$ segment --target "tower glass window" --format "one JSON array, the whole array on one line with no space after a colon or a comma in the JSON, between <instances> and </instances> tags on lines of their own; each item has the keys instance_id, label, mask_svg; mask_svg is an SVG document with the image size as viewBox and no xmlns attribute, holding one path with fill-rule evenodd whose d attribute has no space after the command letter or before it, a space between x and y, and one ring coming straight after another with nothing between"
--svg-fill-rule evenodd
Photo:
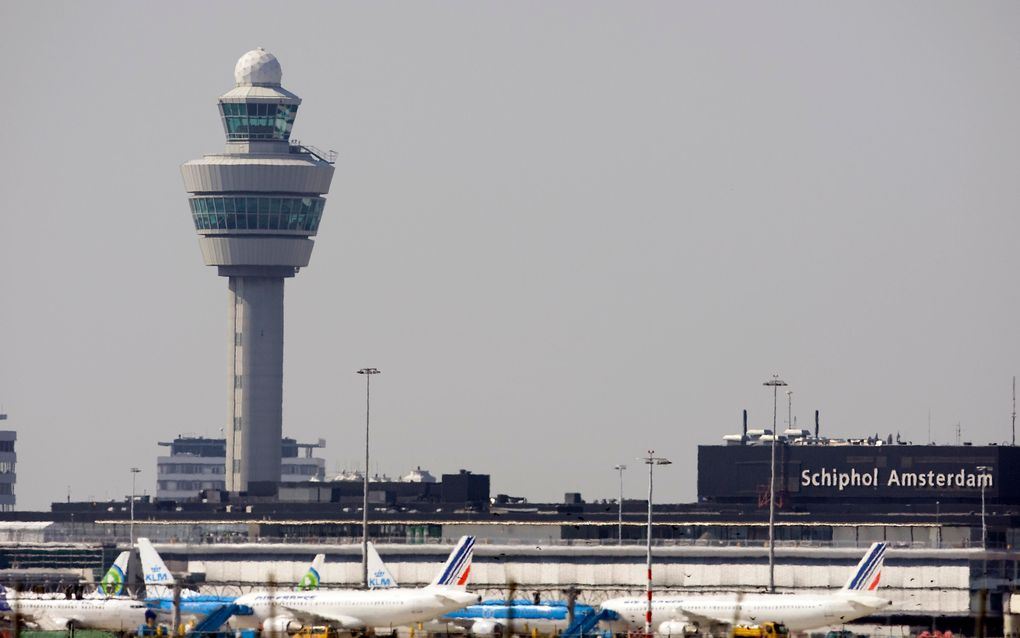
<instances>
[{"instance_id":1,"label":"tower glass window","mask_svg":"<svg viewBox=\"0 0 1020 638\"><path fill-rule=\"evenodd\" d=\"M313 233L317 231L326 199L319 197L210 197L203 196L190 198L189 203L197 230L271 230L308 232Z\"/></svg>"},{"instance_id":2,"label":"tower glass window","mask_svg":"<svg viewBox=\"0 0 1020 638\"><path fill-rule=\"evenodd\" d=\"M276 140L289 140L298 105L294 104L244 103L222 102L219 106L227 140L255 140L259 139Z\"/></svg>"}]
</instances>

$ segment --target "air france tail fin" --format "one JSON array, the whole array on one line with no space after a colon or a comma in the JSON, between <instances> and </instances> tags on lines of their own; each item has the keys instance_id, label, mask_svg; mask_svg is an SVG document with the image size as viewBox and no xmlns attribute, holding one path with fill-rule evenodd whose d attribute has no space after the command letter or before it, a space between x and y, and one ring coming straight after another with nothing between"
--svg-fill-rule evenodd
<instances>
[{"instance_id":1,"label":"air france tail fin","mask_svg":"<svg viewBox=\"0 0 1020 638\"><path fill-rule=\"evenodd\" d=\"M317 554L314 558L307 571L297 584L296 590L303 591L318 590L320 585L320 575L324 562L325 554Z\"/></svg>"},{"instance_id":2,"label":"air france tail fin","mask_svg":"<svg viewBox=\"0 0 1020 638\"><path fill-rule=\"evenodd\" d=\"M438 586L453 587L464 589L470 573L475 538L471 536L463 536L451 553L439 574L429 586Z\"/></svg>"},{"instance_id":3,"label":"air france tail fin","mask_svg":"<svg viewBox=\"0 0 1020 638\"><path fill-rule=\"evenodd\" d=\"M373 543L369 542L367 544L368 553L367 557L368 573L368 585L370 589L389 588L397 587L397 583L375 549Z\"/></svg>"},{"instance_id":4,"label":"air france tail fin","mask_svg":"<svg viewBox=\"0 0 1020 638\"><path fill-rule=\"evenodd\" d=\"M872 591L878 587L885 554L887 549L887 543L873 543L860 562L852 575L843 588L844 591Z\"/></svg>"},{"instance_id":5,"label":"air france tail fin","mask_svg":"<svg viewBox=\"0 0 1020 638\"><path fill-rule=\"evenodd\" d=\"M130 557L130 551L125 551L120 554L100 581L99 586L99 591L102 595L109 596L120 596L126 594L126 574Z\"/></svg>"},{"instance_id":6,"label":"air france tail fin","mask_svg":"<svg viewBox=\"0 0 1020 638\"><path fill-rule=\"evenodd\" d=\"M137 543L147 597L167 598L172 597L172 592L175 580L160 556L147 538L138 538Z\"/></svg>"}]
</instances>

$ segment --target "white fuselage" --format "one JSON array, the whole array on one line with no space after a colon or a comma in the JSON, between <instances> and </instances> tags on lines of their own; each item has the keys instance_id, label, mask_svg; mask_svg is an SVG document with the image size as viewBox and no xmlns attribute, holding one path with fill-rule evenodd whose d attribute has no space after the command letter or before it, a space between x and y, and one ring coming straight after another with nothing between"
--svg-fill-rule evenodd
<instances>
[{"instance_id":1,"label":"white fuselage","mask_svg":"<svg viewBox=\"0 0 1020 638\"><path fill-rule=\"evenodd\" d=\"M6 617L17 614L27 622L36 625L42 630L51 631L65 630L71 623L74 627L118 631L134 631L145 622L146 605L140 601L122 598L85 598L80 600L61 597L51 597L13 594L8 589L0 613Z\"/></svg>"},{"instance_id":2,"label":"white fuselage","mask_svg":"<svg viewBox=\"0 0 1020 638\"><path fill-rule=\"evenodd\" d=\"M347 629L397 627L430 620L443 614L479 602L480 596L465 591L441 588L362 590L326 590L303 592L254 592L238 598L235 603L251 607L253 615L235 617L231 622L232 626L243 628L254 628L270 619L292 619L294 623L304 626L323 625Z\"/></svg>"},{"instance_id":3,"label":"white fuselage","mask_svg":"<svg viewBox=\"0 0 1020 638\"><path fill-rule=\"evenodd\" d=\"M653 600L653 627L656 631L663 622L682 621L703 625L707 622L735 625L754 625L769 621L786 624L792 632L843 624L871 614L891 604L891 600L869 593L839 591L831 594L737 594L694 596L668 596ZM644 627L647 601L639 598L623 598L606 601L601 607L615 611L620 615L620 620L609 623L615 629L624 630Z\"/></svg>"}]
</instances>

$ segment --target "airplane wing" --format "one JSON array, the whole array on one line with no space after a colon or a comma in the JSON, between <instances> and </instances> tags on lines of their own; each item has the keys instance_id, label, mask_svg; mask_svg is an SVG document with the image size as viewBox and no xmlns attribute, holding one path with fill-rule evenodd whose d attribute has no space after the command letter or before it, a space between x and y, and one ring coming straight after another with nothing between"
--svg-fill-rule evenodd
<instances>
[{"instance_id":1,"label":"airplane wing","mask_svg":"<svg viewBox=\"0 0 1020 638\"><path fill-rule=\"evenodd\" d=\"M40 615L36 618L35 622L42 631L65 631L68 627L69 623L78 622L77 618L59 616L55 616L47 613Z\"/></svg>"},{"instance_id":2,"label":"airplane wing","mask_svg":"<svg viewBox=\"0 0 1020 638\"><path fill-rule=\"evenodd\" d=\"M733 621L733 613L728 614L728 618L714 617L679 606L674 609L674 615L681 615L689 620L700 623L714 623L731 624Z\"/></svg>"},{"instance_id":3,"label":"airplane wing","mask_svg":"<svg viewBox=\"0 0 1020 638\"><path fill-rule=\"evenodd\" d=\"M296 619L306 624L325 624L338 629L364 629L367 625L358 618L342 614L334 614L325 610L312 612L306 610L293 608L285 604L279 606L284 609Z\"/></svg>"}]
</instances>

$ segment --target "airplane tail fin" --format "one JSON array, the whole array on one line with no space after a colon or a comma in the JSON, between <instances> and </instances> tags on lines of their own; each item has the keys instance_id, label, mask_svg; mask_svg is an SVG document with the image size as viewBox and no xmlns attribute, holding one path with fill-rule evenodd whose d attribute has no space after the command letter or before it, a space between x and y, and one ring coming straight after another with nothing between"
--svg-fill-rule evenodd
<instances>
[{"instance_id":1,"label":"airplane tail fin","mask_svg":"<svg viewBox=\"0 0 1020 638\"><path fill-rule=\"evenodd\" d=\"M138 538L137 543L143 574L143 579L146 589L146 595L156 597L166 597L168 592L172 591L175 581L173 575L167 568L164 562L147 538Z\"/></svg>"},{"instance_id":2,"label":"airplane tail fin","mask_svg":"<svg viewBox=\"0 0 1020 638\"><path fill-rule=\"evenodd\" d=\"M885 554L887 549L887 544L877 542L872 544L843 588L844 591L872 591L878 587Z\"/></svg>"},{"instance_id":3,"label":"airplane tail fin","mask_svg":"<svg viewBox=\"0 0 1020 638\"><path fill-rule=\"evenodd\" d=\"M126 594L126 574L130 557L130 551L125 551L120 554L100 581L99 586L99 590L102 595L109 596L121 596Z\"/></svg>"},{"instance_id":4,"label":"airplane tail fin","mask_svg":"<svg viewBox=\"0 0 1020 638\"><path fill-rule=\"evenodd\" d=\"M297 584L296 589L300 591L318 590L320 585L320 575L324 562L325 554L317 554L314 558L307 571Z\"/></svg>"},{"instance_id":5,"label":"airplane tail fin","mask_svg":"<svg viewBox=\"0 0 1020 638\"><path fill-rule=\"evenodd\" d=\"M368 554L367 558L368 564L368 575L369 573L368 585L371 589L396 587L397 583L380 557L372 542L367 542Z\"/></svg>"},{"instance_id":6,"label":"airplane tail fin","mask_svg":"<svg viewBox=\"0 0 1020 638\"><path fill-rule=\"evenodd\" d=\"M443 586L464 589L470 573L474 542L474 536L463 536L451 553L439 574L429 586Z\"/></svg>"}]
</instances>

